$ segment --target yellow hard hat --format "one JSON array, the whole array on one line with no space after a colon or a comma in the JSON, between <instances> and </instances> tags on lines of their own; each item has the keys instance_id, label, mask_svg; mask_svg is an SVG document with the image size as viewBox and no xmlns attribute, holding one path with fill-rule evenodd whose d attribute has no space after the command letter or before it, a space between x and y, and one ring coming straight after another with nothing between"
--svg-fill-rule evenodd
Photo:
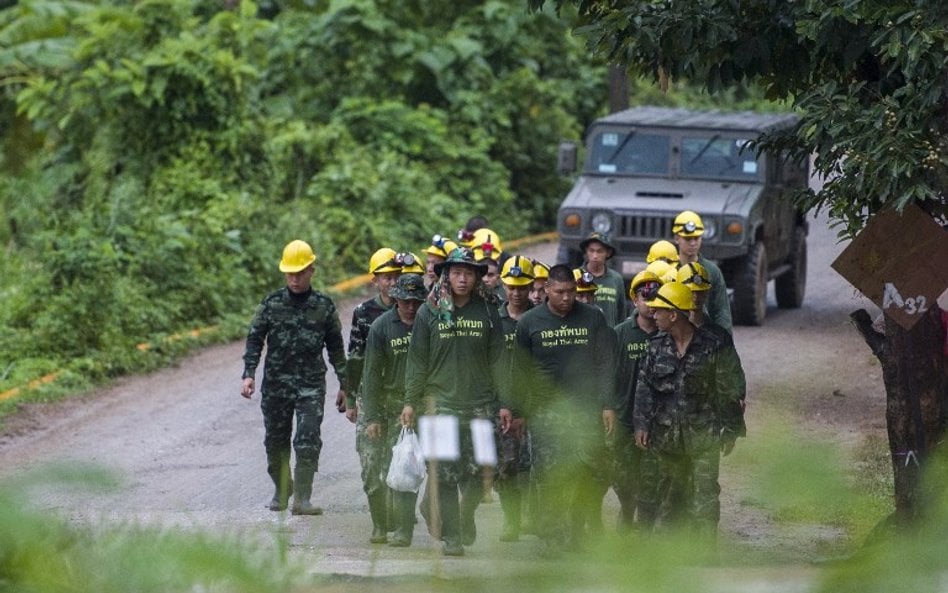
<instances>
[{"instance_id":1,"label":"yellow hard hat","mask_svg":"<svg viewBox=\"0 0 948 593\"><path fill-rule=\"evenodd\" d=\"M591 273L581 268L573 269L574 280L575 279L578 293L583 293L594 292L599 289Z\"/></svg>"},{"instance_id":2,"label":"yellow hard hat","mask_svg":"<svg viewBox=\"0 0 948 593\"><path fill-rule=\"evenodd\" d=\"M293 240L284 247L281 260L279 263L279 271L286 273L296 273L303 270L315 262L316 257L311 246L307 243L301 240Z\"/></svg>"},{"instance_id":3,"label":"yellow hard hat","mask_svg":"<svg viewBox=\"0 0 948 593\"><path fill-rule=\"evenodd\" d=\"M676 282L678 278L678 271L676 267L672 264L667 271L662 275L661 279L663 284L672 282Z\"/></svg>"},{"instance_id":4,"label":"yellow hard hat","mask_svg":"<svg viewBox=\"0 0 948 593\"><path fill-rule=\"evenodd\" d=\"M659 276L652 272L646 269L638 272L631 282L629 290L629 298L633 300L637 289L642 288L646 289L646 298L651 298L660 286L662 282Z\"/></svg>"},{"instance_id":5,"label":"yellow hard hat","mask_svg":"<svg viewBox=\"0 0 948 593\"><path fill-rule=\"evenodd\" d=\"M686 210L677 215L673 222L672 233L687 237L698 237L704 234L704 225L699 215L695 212Z\"/></svg>"},{"instance_id":6,"label":"yellow hard hat","mask_svg":"<svg viewBox=\"0 0 948 593\"><path fill-rule=\"evenodd\" d=\"M373 274L392 272L402 272L402 266L396 260L397 252L393 249L385 247L377 250L370 258L368 266L368 273Z\"/></svg>"},{"instance_id":7,"label":"yellow hard hat","mask_svg":"<svg viewBox=\"0 0 948 593\"><path fill-rule=\"evenodd\" d=\"M676 246L672 243L666 240L658 240L650 246L646 259L646 263L651 263L657 260L662 260L671 263L680 261Z\"/></svg>"},{"instance_id":8,"label":"yellow hard hat","mask_svg":"<svg viewBox=\"0 0 948 593\"><path fill-rule=\"evenodd\" d=\"M534 275L534 279L549 279L549 266L546 264L537 260L532 260Z\"/></svg>"},{"instance_id":9,"label":"yellow hard hat","mask_svg":"<svg viewBox=\"0 0 948 593\"><path fill-rule=\"evenodd\" d=\"M454 249L458 247L458 244L451 240L439 234L437 234L432 237L431 243L424 251L426 254L444 258Z\"/></svg>"},{"instance_id":10,"label":"yellow hard hat","mask_svg":"<svg viewBox=\"0 0 948 593\"><path fill-rule=\"evenodd\" d=\"M675 270L674 266L662 260L656 260L655 262L649 263L645 269L655 275L660 281L664 283L664 277L669 270Z\"/></svg>"},{"instance_id":11,"label":"yellow hard hat","mask_svg":"<svg viewBox=\"0 0 948 593\"><path fill-rule=\"evenodd\" d=\"M493 231L486 228L475 230L470 246L474 251L476 260L488 259L498 260L502 252L502 245L499 236Z\"/></svg>"},{"instance_id":12,"label":"yellow hard hat","mask_svg":"<svg viewBox=\"0 0 948 593\"><path fill-rule=\"evenodd\" d=\"M502 267L500 276L503 283L510 286L531 286L534 279L534 268L530 259L517 255L506 260Z\"/></svg>"},{"instance_id":13,"label":"yellow hard hat","mask_svg":"<svg viewBox=\"0 0 948 593\"><path fill-rule=\"evenodd\" d=\"M657 308L674 309L686 312L694 309L694 302L691 289L684 285L678 282L669 282L661 286L656 293L655 298L645 303L652 308Z\"/></svg>"},{"instance_id":14,"label":"yellow hard hat","mask_svg":"<svg viewBox=\"0 0 948 593\"><path fill-rule=\"evenodd\" d=\"M676 281L686 285L693 291L706 291L711 289L711 285L709 276L704 266L697 262L685 264L678 270Z\"/></svg>"},{"instance_id":15,"label":"yellow hard hat","mask_svg":"<svg viewBox=\"0 0 948 593\"><path fill-rule=\"evenodd\" d=\"M401 269L402 273L406 273L425 274L426 269L422 265L418 257L412 252L397 254L396 258L398 261L400 255L403 266Z\"/></svg>"}]
</instances>

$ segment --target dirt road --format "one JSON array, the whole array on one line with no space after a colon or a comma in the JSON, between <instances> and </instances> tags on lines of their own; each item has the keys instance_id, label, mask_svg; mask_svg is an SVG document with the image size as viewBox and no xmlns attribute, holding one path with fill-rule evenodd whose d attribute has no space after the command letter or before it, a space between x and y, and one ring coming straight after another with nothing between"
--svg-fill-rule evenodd
<instances>
[{"instance_id":1,"label":"dirt road","mask_svg":"<svg viewBox=\"0 0 948 593\"><path fill-rule=\"evenodd\" d=\"M136 522L193 527L272 540L287 537L295 553L305 557L315 573L367 575L440 574L497 574L535 553L536 541L499 545L499 504L485 504L478 512L485 526L463 560L442 560L421 525L416 529L416 544L408 551L369 545L370 522L360 480L352 426L328 404L323 429L325 442L314 497L326 510L324 517L291 517L267 511L264 506L271 493L262 443L263 430L257 394L251 403L238 396L242 342L206 349L174 368L117 382L114 386L53 406L32 406L23 410L0 439L0 476L9 477L55 464L72 468L92 465L114 471L120 484L98 492L56 483L32 488L28 503L78 522ZM737 446L752 452L756 438L772 418L787 417L799 438L825 437L845 447L858 446L867 435L884 436L882 372L848 321L848 312L864 306L874 315L878 312L828 266L842 248L822 219L811 224L807 298L800 310L777 310L771 289L769 312L763 328L736 328L735 339L749 380L748 437ZM833 542L847 536L837 528L822 525L804 526L802 533L789 532L774 523L773 510L749 504L750 490L757 478L752 467L726 461L721 465L724 490L721 529L738 547L765 552L763 557L801 563L817 557L820 538ZM555 246L545 245L526 250L548 261L553 259ZM348 322L357 299L340 302L348 336ZM338 388L330 372L329 394Z\"/></svg>"}]
</instances>

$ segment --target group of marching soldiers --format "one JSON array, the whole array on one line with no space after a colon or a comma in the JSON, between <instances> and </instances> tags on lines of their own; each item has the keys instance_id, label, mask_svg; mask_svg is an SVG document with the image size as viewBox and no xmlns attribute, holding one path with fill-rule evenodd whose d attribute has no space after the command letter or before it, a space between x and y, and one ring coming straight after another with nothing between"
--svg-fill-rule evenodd
<instances>
[{"instance_id":1,"label":"group of marching soldiers","mask_svg":"<svg viewBox=\"0 0 948 593\"><path fill-rule=\"evenodd\" d=\"M335 405L356 425L356 442L372 523L370 543L404 547L411 545L418 508L446 556L459 556L477 540L476 509L494 487L505 517L500 541L516 542L524 532L537 535L550 556L582 545L585 537L603 531L602 502L611 486L620 502L619 529L643 531L685 526L713 539L719 518L719 463L744 433L745 379L731 336L730 310L722 274L715 264L700 255L703 224L698 214L685 210L674 220L672 241L656 241L627 291L623 277L606 265L615 250L605 234L592 232L580 245L585 260L580 268L543 263L502 249L499 237L477 216L453 240L435 234L423 261L413 254L383 247L372 254L367 267L377 294L354 309L347 353L343 353L339 318L330 300L309 286L315 256L301 240L287 245L280 264L288 286L268 296L257 309L248 335L242 394L249 399L264 341L267 346L262 395L269 472L275 486L271 510L291 509L295 514L320 514L309 500L321 443L319 433L325 389L324 348L341 382ZM394 491L385 484L394 445L404 427L414 427L423 414L457 417L459 456L436 464L419 493ZM496 428L497 465L487 471L477 462L471 420L489 419ZM295 476L289 467L293 411L297 415ZM293 365L317 367L309 374Z\"/></svg>"}]
</instances>

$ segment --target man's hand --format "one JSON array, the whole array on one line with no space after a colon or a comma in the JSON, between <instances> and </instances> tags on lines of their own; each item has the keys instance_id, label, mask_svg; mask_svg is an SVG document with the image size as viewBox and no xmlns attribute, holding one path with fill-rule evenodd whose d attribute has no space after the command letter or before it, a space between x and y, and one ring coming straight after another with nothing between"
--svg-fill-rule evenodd
<instances>
[{"instance_id":1,"label":"man's hand","mask_svg":"<svg viewBox=\"0 0 948 593\"><path fill-rule=\"evenodd\" d=\"M381 435L381 427L380 423L374 422L366 425L366 435L370 440L374 441L379 439Z\"/></svg>"},{"instance_id":2,"label":"man's hand","mask_svg":"<svg viewBox=\"0 0 948 593\"><path fill-rule=\"evenodd\" d=\"M607 436L611 436L615 433L616 415L615 409L604 409L602 412L602 419L606 437Z\"/></svg>"},{"instance_id":3,"label":"man's hand","mask_svg":"<svg viewBox=\"0 0 948 593\"><path fill-rule=\"evenodd\" d=\"M346 419L352 423L356 423L358 416L358 403L351 408L346 407L345 411L345 415Z\"/></svg>"},{"instance_id":4,"label":"man's hand","mask_svg":"<svg viewBox=\"0 0 948 593\"><path fill-rule=\"evenodd\" d=\"M721 442L721 452L723 456L728 456L733 450L736 444L736 437L732 437L724 437Z\"/></svg>"},{"instance_id":5,"label":"man's hand","mask_svg":"<svg viewBox=\"0 0 948 593\"><path fill-rule=\"evenodd\" d=\"M499 416L500 426L502 434L507 434L511 427L512 422L513 418L512 414L509 409L505 408L501 408L499 412Z\"/></svg>"},{"instance_id":6,"label":"man's hand","mask_svg":"<svg viewBox=\"0 0 948 593\"><path fill-rule=\"evenodd\" d=\"M240 395L246 399L250 399L255 389L255 381L253 377L248 377L243 379L242 384Z\"/></svg>"},{"instance_id":7,"label":"man's hand","mask_svg":"<svg viewBox=\"0 0 948 593\"><path fill-rule=\"evenodd\" d=\"M635 443L639 448L644 450L648 448L649 440L649 434L647 431L637 430L635 432Z\"/></svg>"},{"instance_id":8,"label":"man's hand","mask_svg":"<svg viewBox=\"0 0 948 593\"><path fill-rule=\"evenodd\" d=\"M400 415L400 422L402 426L412 427L414 421L414 411L413 407L409 405L405 405Z\"/></svg>"},{"instance_id":9,"label":"man's hand","mask_svg":"<svg viewBox=\"0 0 948 593\"><path fill-rule=\"evenodd\" d=\"M336 396L335 403L336 408L339 413L346 413L346 394L345 390L339 389Z\"/></svg>"}]
</instances>

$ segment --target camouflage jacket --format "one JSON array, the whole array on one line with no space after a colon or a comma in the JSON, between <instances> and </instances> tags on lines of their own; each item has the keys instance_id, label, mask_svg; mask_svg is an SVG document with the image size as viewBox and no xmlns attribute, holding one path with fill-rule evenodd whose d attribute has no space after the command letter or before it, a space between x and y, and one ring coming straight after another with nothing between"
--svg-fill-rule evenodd
<instances>
[{"instance_id":1,"label":"camouflage jacket","mask_svg":"<svg viewBox=\"0 0 948 593\"><path fill-rule=\"evenodd\" d=\"M326 350L341 385L345 383L346 361L339 317L333 300L314 290L305 295L292 295L287 287L269 294L257 308L251 323L246 342L243 377L254 377L265 344L267 349L261 392L264 396L288 397L321 396L325 394L325 378L326 368L322 351Z\"/></svg>"},{"instance_id":2,"label":"camouflage jacket","mask_svg":"<svg viewBox=\"0 0 948 593\"><path fill-rule=\"evenodd\" d=\"M354 406L361 385L367 340L370 328L373 322L392 307L383 305L381 297L377 296L363 302L353 310L348 347L348 359L346 391L347 395L347 403L349 407Z\"/></svg>"},{"instance_id":3,"label":"camouflage jacket","mask_svg":"<svg viewBox=\"0 0 948 593\"><path fill-rule=\"evenodd\" d=\"M650 446L658 451L687 453L704 450L718 444L721 438L743 436L746 432L741 401L745 392L745 378L738 355L732 344L726 342L714 332L703 327L697 328L684 356L679 358L674 340L668 333L660 332L650 339L644 362L641 364L634 405L634 429L649 431Z\"/></svg>"}]
</instances>

